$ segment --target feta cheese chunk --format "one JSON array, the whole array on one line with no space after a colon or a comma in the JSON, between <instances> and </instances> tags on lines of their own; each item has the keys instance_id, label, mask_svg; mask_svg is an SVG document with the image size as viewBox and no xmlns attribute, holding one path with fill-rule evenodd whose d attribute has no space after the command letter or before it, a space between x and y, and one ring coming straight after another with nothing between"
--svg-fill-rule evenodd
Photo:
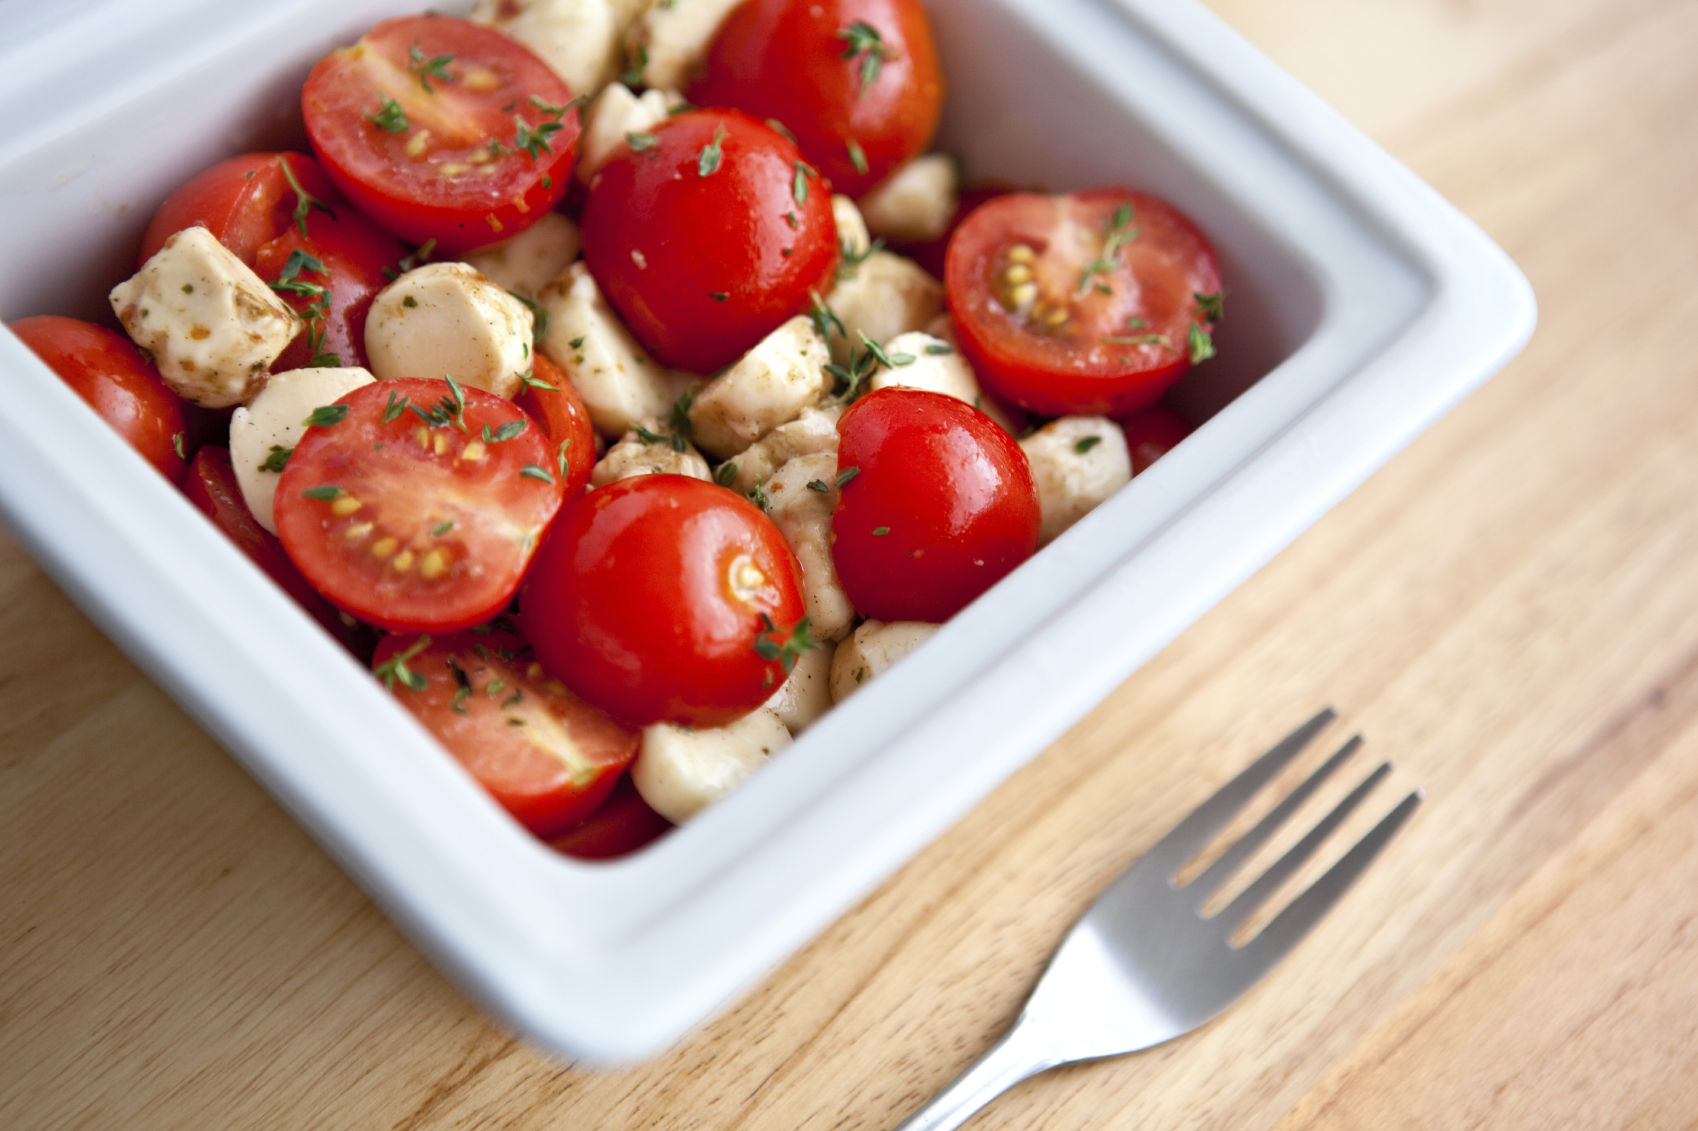
<instances>
[{"instance_id":1,"label":"feta cheese chunk","mask_svg":"<svg viewBox=\"0 0 1698 1131\"><path fill-rule=\"evenodd\" d=\"M930 154L918 157L897 169L892 175L861 198L859 206L867 228L872 234L900 242L920 242L937 238L946 231L958 204L958 173L954 159L942 154Z\"/></svg>"},{"instance_id":2,"label":"feta cheese chunk","mask_svg":"<svg viewBox=\"0 0 1698 1131\"><path fill-rule=\"evenodd\" d=\"M704 451L721 459L741 451L774 429L823 399L833 385L824 368L830 356L809 318L796 316L772 332L729 369L714 379L696 394L689 411L695 443Z\"/></svg>"},{"instance_id":3,"label":"feta cheese chunk","mask_svg":"<svg viewBox=\"0 0 1698 1131\"><path fill-rule=\"evenodd\" d=\"M856 612L838 578L833 557L831 522L838 496L836 451L823 451L790 459L762 485L768 516L784 535L801 569L802 591L810 624L810 634L817 640L837 640L848 634Z\"/></svg>"},{"instance_id":4,"label":"feta cheese chunk","mask_svg":"<svg viewBox=\"0 0 1698 1131\"><path fill-rule=\"evenodd\" d=\"M687 441L682 441L683 451L677 450L672 436L659 421L650 419L644 426L647 437L635 430L628 431L592 469L591 486L600 487L620 479L647 474L679 474L706 481L712 481L708 463L696 448Z\"/></svg>"},{"instance_id":5,"label":"feta cheese chunk","mask_svg":"<svg viewBox=\"0 0 1698 1131\"><path fill-rule=\"evenodd\" d=\"M833 360L840 365L847 365L851 346L861 348L860 333L880 345L902 333L922 329L944 309L944 287L914 261L883 250L871 252L850 277L837 283L826 302L843 326L843 336L833 331L830 341Z\"/></svg>"},{"instance_id":6,"label":"feta cheese chunk","mask_svg":"<svg viewBox=\"0 0 1698 1131\"><path fill-rule=\"evenodd\" d=\"M581 246L580 230L571 219L558 212L551 212L520 234L507 242L467 254L463 260L501 288L534 299L538 292L579 257Z\"/></svg>"},{"instance_id":7,"label":"feta cheese chunk","mask_svg":"<svg viewBox=\"0 0 1698 1131\"><path fill-rule=\"evenodd\" d=\"M275 374L247 407L236 407L231 419L229 442L232 464L244 501L257 522L273 535L277 532L273 515L274 496L283 464L306 431L308 419L316 409L328 406L355 389L373 383L373 375L361 367L334 368L326 367L291 370Z\"/></svg>"},{"instance_id":8,"label":"feta cheese chunk","mask_svg":"<svg viewBox=\"0 0 1698 1131\"><path fill-rule=\"evenodd\" d=\"M941 626L937 624L913 621L884 622L869 618L860 625L849 639L839 644L833 658L831 674L831 693L834 704L841 703L867 682L884 672L929 640Z\"/></svg>"},{"instance_id":9,"label":"feta cheese chunk","mask_svg":"<svg viewBox=\"0 0 1698 1131\"><path fill-rule=\"evenodd\" d=\"M803 409L795 419L780 426L752 445L726 462L734 471L721 473L731 476L730 488L746 496L786 462L798 456L822 452L836 453L839 445L838 421L844 410L840 404L822 408L812 407Z\"/></svg>"},{"instance_id":10,"label":"feta cheese chunk","mask_svg":"<svg viewBox=\"0 0 1698 1131\"><path fill-rule=\"evenodd\" d=\"M1027 455L1037 487L1040 507L1040 545L1050 542L1132 479L1132 464L1123 431L1114 421L1102 416L1063 416L1018 442Z\"/></svg>"},{"instance_id":11,"label":"feta cheese chunk","mask_svg":"<svg viewBox=\"0 0 1698 1131\"><path fill-rule=\"evenodd\" d=\"M373 299L366 326L365 342L370 368L378 379L415 378L440 379L450 374L459 382L511 399L521 389L522 375L531 370L532 316L524 304L468 264L456 262L429 263L400 276Z\"/></svg>"},{"instance_id":12,"label":"feta cheese chunk","mask_svg":"<svg viewBox=\"0 0 1698 1131\"><path fill-rule=\"evenodd\" d=\"M466 18L471 22L494 28L529 47L561 78L572 92L594 92L617 75L622 61L622 28L616 6L607 0L477 0Z\"/></svg>"},{"instance_id":13,"label":"feta cheese chunk","mask_svg":"<svg viewBox=\"0 0 1698 1131\"><path fill-rule=\"evenodd\" d=\"M151 353L165 383L182 398L210 409L249 402L264 385L269 366L303 327L301 319L255 272L219 243L205 227L191 227L173 235L136 275L109 292L113 309L134 343Z\"/></svg>"},{"instance_id":14,"label":"feta cheese chunk","mask_svg":"<svg viewBox=\"0 0 1698 1131\"><path fill-rule=\"evenodd\" d=\"M681 90L686 88L724 20L743 0L651 0L634 21L626 35L626 55L641 74L641 83L648 87Z\"/></svg>"},{"instance_id":15,"label":"feta cheese chunk","mask_svg":"<svg viewBox=\"0 0 1698 1131\"><path fill-rule=\"evenodd\" d=\"M834 643L827 641L802 653L790 674L764 706L776 713L793 736L800 733L832 707L830 691L831 662L836 647Z\"/></svg>"},{"instance_id":16,"label":"feta cheese chunk","mask_svg":"<svg viewBox=\"0 0 1698 1131\"><path fill-rule=\"evenodd\" d=\"M659 723L643 728L640 750L631 770L633 784L649 806L674 823L681 824L726 795L769 761L770 757L790 744L791 736L776 712L763 707L724 727L697 729Z\"/></svg>"},{"instance_id":17,"label":"feta cheese chunk","mask_svg":"<svg viewBox=\"0 0 1698 1131\"><path fill-rule=\"evenodd\" d=\"M646 133L665 120L672 108L683 104L683 98L674 92L650 88L639 97L622 84L615 82L606 86L586 110L574 173L579 182L587 186L620 146L628 145L628 135Z\"/></svg>"},{"instance_id":18,"label":"feta cheese chunk","mask_svg":"<svg viewBox=\"0 0 1698 1131\"><path fill-rule=\"evenodd\" d=\"M606 301L584 262L578 261L542 290L537 301L548 312L548 330L539 348L562 369L583 398L596 429L605 437L617 437L650 419L669 419L674 401L697 379L687 375L676 375L647 356Z\"/></svg>"}]
</instances>

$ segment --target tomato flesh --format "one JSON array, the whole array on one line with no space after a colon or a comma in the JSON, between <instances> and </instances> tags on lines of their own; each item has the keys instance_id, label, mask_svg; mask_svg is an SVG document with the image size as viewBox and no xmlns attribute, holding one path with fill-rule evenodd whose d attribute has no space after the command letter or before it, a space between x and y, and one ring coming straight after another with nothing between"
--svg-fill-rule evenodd
<instances>
[{"instance_id":1,"label":"tomato flesh","mask_svg":"<svg viewBox=\"0 0 1698 1131\"><path fill-rule=\"evenodd\" d=\"M571 828L599 807L639 751L640 736L589 705L531 661L524 640L512 632L462 632L443 637L388 636L380 645L373 660L374 670L402 703L513 817L538 836L546 838Z\"/></svg>"},{"instance_id":2,"label":"tomato flesh","mask_svg":"<svg viewBox=\"0 0 1698 1131\"><path fill-rule=\"evenodd\" d=\"M989 390L1004 399L1040 415L1089 414L1120 415L1154 403L1189 367L1218 312L1222 291L1219 269L1208 241L1183 214L1157 197L1120 189L1100 189L1064 195L1011 194L986 202L963 221L951 241L946 263L946 288L960 346Z\"/></svg>"},{"instance_id":3,"label":"tomato flesh","mask_svg":"<svg viewBox=\"0 0 1698 1131\"><path fill-rule=\"evenodd\" d=\"M617 718L634 725L668 722L701 727L723 726L762 704L787 674L778 652L803 616L798 567L781 532L755 505L726 488L684 476L656 474L623 479L593 491L563 509L539 553L520 598L522 625L545 669Z\"/></svg>"},{"instance_id":4,"label":"tomato flesh","mask_svg":"<svg viewBox=\"0 0 1698 1131\"><path fill-rule=\"evenodd\" d=\"M277 530L292 560L321 593L354 616L398 633L451 631L483 622L502 610L515 591L543 533L561 503L562 491L554 449L513 403L474 388L463 389L464 410L454 413L452 387L445 381L406 379L380 382L354 390L335 403L349 410L340 423L310 427L292 454L276 487Z\"/></svg>"},{"instance_id":5,"label":"tomato flesh","mask_svg":"<svg viewBox=\"0 0 1698 1131\"><path fill-rule=\"evenodd\" d=\"M303 111L312 146L343 195L382 227L416 244L434 239L443 252L455 254L512 238L553 208L566 192L580 126L571 91L542 60L517 41L487 28L447 16L423 15L376 24L355 46L336 50L313 67L303 90Z\"/></svg>"},{"instance_id":6,"label":"tomato flesh","mask_svg":"<svg viewBox=\"0 0 1698 1131\"><path fill-rule=\"evenodd\" d=\"M1026 456L1014 439L972 406L943 394L897 387L876 391L852 405L840 420L839 481L843 484L832 522L834 563L842 586L857 610L876 619L942 622L955 614L1032 555L1037 547L1040 517L1035 483Z\"/></svg>"}]
</instances>

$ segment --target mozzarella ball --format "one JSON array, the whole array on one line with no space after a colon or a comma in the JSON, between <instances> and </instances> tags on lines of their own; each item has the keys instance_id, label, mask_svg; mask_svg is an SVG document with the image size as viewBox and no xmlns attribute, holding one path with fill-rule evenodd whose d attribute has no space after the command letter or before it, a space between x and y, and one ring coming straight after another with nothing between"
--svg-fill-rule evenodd
<instances>
[{"instance_id":1,"label":"mozzarella ball","mask_svg":"<svg viewBox=\"0 0 1698 1131\"><path fill-rule=\"evenodd\" d=\"M695 394L689 413L695 442L707 453L722 458L735 454L824 398L833 385L824 368L830 356L808 318L797 316L778 327L728 369Z\"/></svg>"},{"instance_id":2,"label":"mozzarella ball","mask_svg":"<svg viewBox=\"0 0 1698 1131\"><path fill-rule=\"evenodd\" d=\"M848 633L856 611L838 579L833 556L831 523L838 496L836 451L823 451L790 459L762 485L768 516L784 535L801 568L802 591L814 638L837 640Z\"/></svg>"},{"instance_id":3,"label":"mozzarella ball","mask_svg":"<svg viewBox=\"0 0 1698 1131\"><path fill-rule=\"evenodd\" d=\"M415 378L440 379L449 374L459 383L511 399L521 388L523 375L531 370L532 316L524 304L468 264L455 262L430 263L400 276L374 298L366 324L365 343L371 370L378 379Z\"/></svg>"},{"instance_id":4,"label":"mozzarella ball","mask_svg":"<svg viewBox=\"0 0 1698 1131\"><path fill-rule=\"evenodd\" d=\"M534 299L537 293L579 257L581 246L580 232L572 220L559 212L550 212L518 236L501 244L467 254L464 261L503 289Z\"/></svg>"},{"instance_id":5,"label":"mozzarella ball","mask_svg":"<svg viewBox=\"0 0 1698 1131\"><path fill-rule=\"evenodd\" d=\"M843 334L833 331L830 340L833 360L840 365L847 365L851 348L862 349L860 333L880 344L909 331L923 330L944 308L944 287L912 260L885 251L874 251L855 269L852 277L838 281L826 302L843 327Z\"/></svg>"},{"instance_id":6,"label":"mozzarella ball","mask_svg":"<svg viewBox=\"0 0 1698 1131\"><path fill-rule=\"evenodd\" d=\"M767 763L771 756L790 744L792 737L776 713L763 707L724 727L696 729L668 724L655 724L643 729L640 751L631 771L633 784L649 806L675 824L682 824L722 797Z\"/></svg>"},{"instance_id":7,"label":"mozzarella ball","mask_svg":"<svg viewBox=\"0 0 1698 1131\"><path fill-rule=\"evenodd\" d=\"M871 233L896 242L916 243L934 239L944 234L958 204L958 174L954 160L942 153L919 156L896 170L892 175L861 198L859 206L867 228Z\"/></svg>"},{"instance_id":8,"label":"mozzarella ball","mask_svg":"<svg viewBox=\"0 0 1698 1131\"><path fill-rule=\"evenodd\" d=\"M1123 431L1113 420L1098 416L1068 416L1059 418L1018 442L1026 453L1038 490L1041 520L1039 544L1047 544L1132 479L1132 464Z\"/></svg>"},{"instance_id":9,"label":"mozzarella ball","mask_svg":"<svg viewBox=\"0 0 1698 1131\"><path fill-rule=\"evenodd\" d=\"M818 647L808 649L799 656L791 673L764 706L777 714L792 735L799 734L832 707L830 691L831 660L837 646L831 641L822 641Z\"/></svg>"},{"instance_id":10,"label":"mozzarella ball","mask_svg":"<svg viewBox=\"0 0 1698 1131\"><path fill-rule=\"evenodd\" d=\"M860 625L849 639L839 644L833 658L831 673L831 694L834 703L841 703L866 683L886 671L929 640L941 626L925 622L909 621L883 622L869 618Z\"/></svg>"},{"instance_id":11,"label":"mozzarella ball","mask_svg":"<svg viewBox=\"0 0 1698 1131\"><path fill-rule=\"evenodd\" d=\"M229 437L232 465L245 503L257 522L269 532L276 533L273 511L274 496L283 465L305 432L313 411L333 404L348 392L374 382L373 375L361 367L331 368L294 369L274 375L249 406L237 408L232 416Z\"/></svg>"}]
</instances>

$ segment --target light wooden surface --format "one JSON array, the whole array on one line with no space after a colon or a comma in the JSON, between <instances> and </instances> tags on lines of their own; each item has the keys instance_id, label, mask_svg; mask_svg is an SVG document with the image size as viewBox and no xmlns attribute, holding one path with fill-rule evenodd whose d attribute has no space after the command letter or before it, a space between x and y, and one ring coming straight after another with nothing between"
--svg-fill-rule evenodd
<instances>
[{"instance_id":1,"label":"light wooden surface","mask_svg":"<svg viewBox=\"0 0 1698 1131\"><path fill-rule=\"evenodd\" d=\"M551 1062L497 1029L426 964L287 817L97 633L11 542L0 540L0 1084L0 1128L886 1128L961 1069L1002 1030L1069 920L1167 825L1269 741L1326 701L1430 797L1417 819L1329 921L1239 1007L1199 1033L1137 1057L1060 1070L1020 1085L973 1128L1691 1127L1698 1124L1698 2L1672 0L1212 0L1215 8L1480 222L1527 271L1541 300L1541 327L1526 354L1149 665L1070 734L730 1012L651 1066L598 1074Z\"/></svg>"}]
</instances>

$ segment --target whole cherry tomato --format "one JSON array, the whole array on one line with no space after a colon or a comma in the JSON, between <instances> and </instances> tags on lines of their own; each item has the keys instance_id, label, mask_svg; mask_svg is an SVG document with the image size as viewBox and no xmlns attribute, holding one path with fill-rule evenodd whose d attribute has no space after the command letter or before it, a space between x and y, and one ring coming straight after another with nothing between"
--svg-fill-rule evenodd
<instances>
[{"instance_id":1,"label":"whole cherry tomato","mask_svg":"<svg viewBox=\"0 0 1698 1131\"><path fill-rule=\"evenodd\" d=\"M324 422L309 427L291 455L276 488L275 517L278 533L293 562L321 593L354 616L395 632L448 632L481 623L506 608L545 529L560 505L562 492L555 449L517 406L490 393L441 381L400 378L356 388L335 403L345 414L320 408Z\"/></svg>"},{"instance_id":2,"label":"whole cherry tomato","mask_svg":"<svg viewBox=\"0 0 1698 1131\"><path fill-rule=\"evenodd\" d=\"M343 195L384 228L416 244L434 239L443 251L454 254L512 238L553 208L567 190L580 128L572 93L543 61L517 41L491 29L446 16L426 15L389 20L374 26L355 46L336 50L313 67L301 95L307 130L314 149Z\"/></svg>"},{"instance_id":3,"label":"whole cherry tomato","mask_svg":"<svg viewBox=\"0 0 1698 1131\"><path fill-rule=\"evenodd\" d=\"M796 562L782 534L763 512L732 490L685 476L655 474L624 479L595 490L563 508L537 556L520 596L522 626L544 668L618 719L634 725L668 722L708 728L731 722L764 702L788 673L787 663L804 638L796 631L804 610Z\"/></svg>"},{"instance_id":4,"label":"whole cherry tomato","mask_svg":"<svg viewBox=\"0 0 1698 1131\"><path fill-rule=\"evenodd\" d=\"M164 383L153 364L127 338L102 327L66 317L47 315L26 318L9 324L9 328L129 444L164 475L175 480L184 468L186 429L184 403Z\"/></svg>"},{"instance_id":5,"label":"whole cherry tomato","mask_svg":"<svg viewBox=\"0 0 1698 1131\"><path fill-rule=\"evenodd\" d=\"M581 396L561 369L539 351L533 351L532 381L526 383L514 400L538 426L556 451L556 465L561 471L565 499L569 501L578 497L587 488L596 458L597 437L586 406Z\"/></svg>"},{"instance_id":6,"label":"whole cherry tomato","mask_svg":"<svg viewBox=\"0 0 1698 1131\"><path fill-rule=\"evenodd\" d=\"M828 185L805 163L795 146L767 125L733 110L678 113L615 154L591 181L582 218L583 254L600 287L634 334L663 364L705 374L730 364L783 322L811 306L811 293L825 294L831 284L839 250Z\"/></svg>"},{"instance_id":7,"label":"whole cherry tomato","mask_svg":"<svg viewBox=\"0 0 1698 1131\"><path fill-rule=\"evenodd\" d=\"M1183 440L1194 430L1190 422L1172 410L1160 405L1154 405L1133 413L1120 419L1130 456L1134 475L1141 473Z\"/></svg>"},{"instance_id":8,"label":"whole cherry tomato","mask_svg":"<svg viewBox=\"0 0 1698 1131\"><path fill-rule=\"evenodd\" d=\"M583 701L560 682L545 675L518 634L498 630L434 637L389 636L377 647L373 670L400 701L510 814L538 836L548 837L572 828L601 806L639 750L640 736Z\"/></svg>"},{"instance_id":9,"label":"whole cherry tomato","mask_svg":"<svg viewBox=\"0 0 1698 1131\"><path fill-rule=\"evenodd\" d=\"M328 217L340 199L318 162L305 154L290 152L257 152L234 157L214 165L186 181L170 194L151 218L138 255L138 266L144 265L174 233L196 226L204 227L244 263L252 267L260 247L315 213Z\"/></svg>"},{"instance_id":10,"label":"whole cherry tomato","mask_svg":"<svg viewBox=\"0 0 1698 1131\"><path fill-rule=\"evenodd\" d=\"M1036 487L1027 458L1015 440L977 409L945 394L895 387L876 391L852 405L839 420L839 500L832 522L834 563L842 586L857 610L880 620L910 620L939 623L955 614L1028 558L1037 548L1040 518Z\"/></svg>"},{"instance_id":11,"label":"whole cherry tomato","mask_svg":"<svg viewBox=\"0 0 1698 1131\"><path fill-rule=\"evenodd\" d=\"M749 0L731 11L708 49L702 78L690 87L689 98L698 105L734 107L758 117L778 120L795 136L805 158L819 167L838 190L857 198L926 148L936 128L945 90L926 14L920 0Z\"/></svg>"},{"instance_id":12,"label":"whole cherry tomato","mask_svg":"<svg viewBox=\"0 0 1698 1131\"><path fill-rule=\"evenodd\" d=\"M1182 213L1157 197L1121 189L1098 189L1065 195L1009 194L982 205L962 222L949 246L945 282L960 347L988 388L998 396L1040 415L1087 414L1120 415L1151 404L1194 363L1214 353L1208 330L1220 318L1222 291L1219 269L1207 239Z\"/></svg>"}]
</instances>

